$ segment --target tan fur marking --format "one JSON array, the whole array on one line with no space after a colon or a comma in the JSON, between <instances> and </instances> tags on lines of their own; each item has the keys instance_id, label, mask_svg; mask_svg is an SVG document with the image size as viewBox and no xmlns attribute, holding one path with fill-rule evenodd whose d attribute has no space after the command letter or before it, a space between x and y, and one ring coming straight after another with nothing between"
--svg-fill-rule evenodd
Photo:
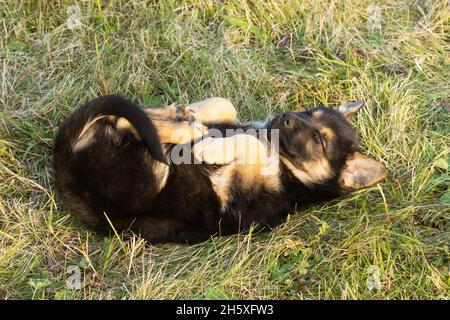
<instances>
[{"instance_id":1,"label":"tan fur marking","mask_svg":"<svg viewBox=\"0 0 450 320\"><path fill-rule=\"evenodd\" d=\"M157 187L158 192L162 190L165 186L166 185L169 174L169 169L170 169L169 165L163 163L158 161L153 161L153 173L155 174L155 178L157 185L158 189ZM162 145L161 147L162 147L163 154L166 154L167 150L166 146ZM167 159L168 162L171 159Z\"/></svg>"},{"instance_id":2,"label":"tan fur marking","mask_svg":"<svg viewBox=\"0 0 450 320\"><path fill-rule=\"evenodd\" d=\"M186 106L162 108L151 108L145 109L146 114L153 119L165 119L163 118L179 121L197 121L207 123L235 123L237 120L237 112L233 104L229 100L222 98L214 97L193 103Z\"/></svg>"},{"instance_id":3,"label":"tan fur marking","mask_svg":"<svg viewBox=\"0 0 450 320\"><path fill-rule=\"evenodd\" d=\"M237 120L237 112L233 104L228 100L223 98L213 97L205 100L190 104L185 108L192 112L194 117L196 121L207 123L235 123Z\"/></svg>"},{"instance_id":4,"label":"tan fur marking","mask_svg":"<svg viewBox=\"0 0 450 320\"><path fill-rule=\"evenodd\" d=\"M323 113L323 111L321 110L317 110L319 111L314 111L312 114L313 117L316 118L320 118Z\"/></svg>"},{"instance_id":5,"label":"tan fur marking","mask_svg":"<svg viewBox=\"0 0 450 320\"><path fill-rule=\"evenodd\" d=\"M177 122L169 120L155 119L151 119L156 128L161 143L182 144L187 143L191 141L199 138L207 134L208 130L206 127L197 122L190 123L186 122Z\"/></svg>"},{"instance_id":6,"label":"tan fur marking","mask_svg":"<svg viewBox=\"0 0 450 320\"><path fill-rule=\"evenodd\" d=\"M228 202L231 200L229 191L231 186L233 173L234 172L234 168L233 164L231 164L219 169L219 170L210 175L210 180L212 184L213 189L219 199L221 205L221 209L224 210L227 206Z\"/></svg>"},{"instance_id":7,"label":"tan fur marking","mask_svg":"<svg viewBox=\"0 0 450 320\"><path fill-rule=\"evenodd\" d=\"M328 139L331 140L335 138L335 134L333 130L332 129L327 127L324 127L319 130L320 134L324 136Z\"/></svg>"},{"instance_id":8,"label":"tan fur marking","mask_svg":"<svg viewBox=\"0 0 450 320\"><path fill-rule=\"evenodd\" d=\"M233 136L224 138L206 138L194 145L194 154L198 159L210 164L227 164L233 162L240 165L249 166L261 166L266 164L267 158L267 149L256 137L246 134L238 134Z\"/></svg>"},{"instance_id":9,"label":"tan fur marking","mask_svg":"<svg viewBox=\"0 0 450 320\"><path fill-rule=\"evenodd\" d=\"M93 141L95 131L91 130L94 123L101 119L107 117L103 115L104 116L98 116L86 122L86 123L80 132L80 133L77 138L72 143L72 149L75 153L76 152L86 147Z\"/></svg>"},{"instance_id":10,"label":"tan fur marking","mask_svg":"<svg viewBox=\"0 0 450 320\"><path fill-rule=\"evenodd\" d=\"M137 140L140 140L140 137L133 125L126 119L122 117L118 119L116 123L116 128L119 130L129 130Z\"/></svg>"},{"instance_id":11,"label":"tan fur marking","mask_svg":"<svg viewBox=\"0 0 450 320\"><path fill-rule=\"evenodd\" d=\"M112 115L108 115L106 118L108 122L109 121L111 123L115 124L117 122L118 118L118 117Z\"/></svg>"},{"instance_id":12,"label":"tan fur marking","mask_svg":"<svg viewBox=\"0 0 450 320\"><path fill-rule=\"evenodd\" d=\"M148 116L153 119L180 121L190 121L188 122L197 121L207 123L237 123L237 112L233 104L229 100L222 98L214 97L193 103L186 106L177 106L179 107L172 106L165 108L148 108L144 110Z\"/></svg>"},{"instance_id":13,"label":"tan fur marking","mask_svg":"<svg viewBox=\"0 0 450 320\"><path fill-rule=\"evenodd\" d=\"M296 168L288 159L281 156L280 157L281 160L293 174L293 175L303 183L309 186L315 183L318 183L325 180L331 176L332 172L329 162L324 158L318 160L314 160L306 162L302 162L303 169Z\"/></svg>"},{"instance_id":14,"label":"tan fur marking","mask_svg":"<svg viewBox=\"0 0 450 320\"><path fill-rule=\"evenodd\" d=\"M170 107L166 108L150 108L144 109L144 111L149 117L154 118L165 118L173 120L176 120L177 113L176 111L176 107Z\"/></svg>"},{"instance_id":15,"label":"tan fur marking","mask_svg":"<svg viewBox=\"0 0 450 320\"><path fill-rule=\"evenodd\" d=\"M177 122L169 119L153 118L151 120L157 130L161 143L183 144L199 138L207 134L208 130L207 128L199 123ZM119 130L129 130L137 140L141 140L136 130L130 122L121 116L116 123L116 128Z\"/></svg>"}]
</instances>

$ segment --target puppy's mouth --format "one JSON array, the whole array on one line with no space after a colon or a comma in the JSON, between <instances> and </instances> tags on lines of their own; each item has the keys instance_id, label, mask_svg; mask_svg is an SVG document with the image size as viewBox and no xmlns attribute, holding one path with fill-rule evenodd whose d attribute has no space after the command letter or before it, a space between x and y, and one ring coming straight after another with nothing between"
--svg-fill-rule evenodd
<instances>
[{"instance_id":1,"label":"puppy's mouth","mask_svg":"<svg viewBox=\"0 0 450 320\"><path fill-rule=\"evenodd\" d=\"M286 143L285 140L280 137L279 142L279 147L278 145L279 150L279 154L288 158L290 158L294 159L295 157L295 155L288 151L290 150L286 147Z\"/></svg>"}]
</instances>

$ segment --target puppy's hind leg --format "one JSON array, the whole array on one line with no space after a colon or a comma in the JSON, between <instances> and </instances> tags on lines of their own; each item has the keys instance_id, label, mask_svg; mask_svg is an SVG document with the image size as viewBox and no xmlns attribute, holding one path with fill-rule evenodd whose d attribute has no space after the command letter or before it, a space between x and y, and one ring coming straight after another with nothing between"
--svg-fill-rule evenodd
<instances>
[{"instance_id":1,"label":"puppy's hind leg","mask_svg":"<svg viewBox=\"0 0 450 320\"><path fill-rule=\"evenodd\" d=\"M177 121L180 120L190 120L188 119L182 119L180 116L184 113L182 112L184 107L177 107L169 106L171 107L163 108L150 108L144 109L144 111L151 119L155 118L171 120Z\"/></svg>"},{"instance_id":2,"label":"puppy's hind leg","mask_svg":"<svg viewBox=\"0 0 450 320\"><path fill-rule=\"evenodd\" d=\"M222 123L237 123L237 113L236 109L232 103L228 99L216 97L212 97L195 103L190 104L185 107L185 114L191 114L192 118L203 123L213 124Z\"/></svg>"},{"instance_id":3,"label":"puppy's hind leg","mask_svg":"<svg viewBox=\"0 0 450 320\"><path fill-rule=\"evenodd\" d=\"M213 97L184 106L161 108L149 108L144 110L151 119L163 119L177 121L190 121L188 122L197 121L208 124L225 123L237 123L237 112L235 107L228 99L216 97Z\"/></svg>"},{"instance_id":4,"label":"puppy's hind leg","mask_svg":"<svg viewBox=\"0 0 450 320\"><path fill-rule=\"evenodd\" d=\"M166 143L175 144L184 144L202 137L208 133L208 128L199 123L190 123L186 121L177 122L177 121L161 118L152 118L152 122L156 129L160 142L164 144ZM109 121L116 121L115 125L118 130L131 132L136 139L141 140L136 130L125 118L117 118Z\"/></svg>"}]
</instances>

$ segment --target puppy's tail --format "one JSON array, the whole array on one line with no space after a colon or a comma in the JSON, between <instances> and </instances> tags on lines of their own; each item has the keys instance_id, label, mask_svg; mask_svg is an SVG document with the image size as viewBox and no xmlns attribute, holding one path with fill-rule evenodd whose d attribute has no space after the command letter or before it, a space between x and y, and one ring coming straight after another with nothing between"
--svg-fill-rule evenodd
<instances>
[{"instance_id":1,"label":"puppy's tail","mask_svg":"<svg viewBox=\"0 0 450 320\"><path fill-rule=\"evenodd\" d=\"M132 125L143 142L146 146L151 156L156 160L167 164L167 162L164 156L156 129L151 121L141 107L118 95L105 95L97 98L78 108L66 121L61 128L60 132L55 144L55 148L60 143L71 148L70 152L74 153L88 147L91 141L95 140L95 125L98 120L111 116L124 118ZM64 141L58 141L62 138Z\"/></svg>"}]
</instances>

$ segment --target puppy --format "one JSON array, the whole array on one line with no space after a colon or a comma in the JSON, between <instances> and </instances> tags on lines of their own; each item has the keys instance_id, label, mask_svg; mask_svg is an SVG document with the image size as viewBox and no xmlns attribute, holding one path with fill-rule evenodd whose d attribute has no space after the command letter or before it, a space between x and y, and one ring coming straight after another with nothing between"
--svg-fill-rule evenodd
<instances>
[{"instance_id":1,"label":"puppy","mask_svg":"<svg viewBox=\"0 0 450 320\"><path fill-rule=\"evenodd\" d=\"M310 204L334 198L353 190L370 186L385 178L388 172L381 163L361 153L354 130L350 122L351 116L362 107L362 102L345 105L338 110L320 107L301 112L289 112L281 114L263 123L238 124L234 106L227 99L213 98L183 108L145 109L119 96L111 95L97 98L75 110L60 127L54 146L54 172L59 198L70 213L91 229L107 231L113 227L117 231L133 230L151 243L169 242L194 243L206 240L213 235L227 235L244 231L253 226L263 229L273 228L283 222L288 215ZM202 123L193 122L197 117Z\"/></svg>"}]
</instances>

